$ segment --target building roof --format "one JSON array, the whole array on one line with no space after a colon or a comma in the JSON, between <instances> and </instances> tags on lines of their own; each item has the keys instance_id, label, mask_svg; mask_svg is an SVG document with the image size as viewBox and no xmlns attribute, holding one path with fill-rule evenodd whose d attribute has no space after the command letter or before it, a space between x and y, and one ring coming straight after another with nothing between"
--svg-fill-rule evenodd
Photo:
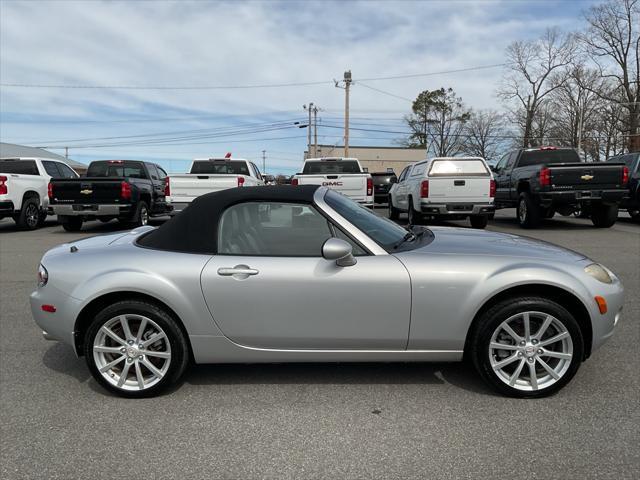
<instances>
[{"instance_id":1,"label":"building roof","mask_svg":"<svg viewBox=\"0 0 640 480\"><path fill-rule=\"evenodd\" d=\"M86 170L87 166L79 162L66 158L63 156L40 148L15 144L0 142L0 157L27 157L44 158L58 160L64 162L72 168L77 169Z\"/></svg>"}]
</instances>

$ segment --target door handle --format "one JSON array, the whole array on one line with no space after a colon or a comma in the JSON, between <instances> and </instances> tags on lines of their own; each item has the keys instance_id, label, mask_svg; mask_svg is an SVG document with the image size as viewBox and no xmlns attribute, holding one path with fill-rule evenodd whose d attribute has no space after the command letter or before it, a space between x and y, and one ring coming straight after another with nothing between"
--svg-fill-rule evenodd
<instances>
[{"instance_id":1,"label":"door handle","mask_svg":"<svg viewBox=\"0 0 640 480\"><path fill-rule=\"evenodd\" d=\"M217 270L218 275L225 276L232 276L236 275L241 276L249 276L256 275L260 272L256 269L253 269L245 265L238 265L234 267L222 267Z\"/></svg>"}]
</instances>

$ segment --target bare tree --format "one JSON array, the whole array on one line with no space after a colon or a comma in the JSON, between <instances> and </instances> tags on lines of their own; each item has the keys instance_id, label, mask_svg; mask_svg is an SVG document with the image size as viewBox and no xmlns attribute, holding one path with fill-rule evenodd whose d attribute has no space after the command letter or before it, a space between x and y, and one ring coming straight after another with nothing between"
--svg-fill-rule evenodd
<instances>
[{"instance_id":1,"label":"bare tree","mask_svg":"<svg viewBox=\"0 0 640 480\"><path fill-rule=\"evenodd\" d=\"M498 157L500 152L504 147L504 115L494 110L481 110L472 112L464 130L465 137L463 143L463 153L473 156L480 156L490 162Z\"/></svg>"},{"instance_id":2,"label":"bare tree","mask_svg":"<svg viewBox=\"0 0 640 480\"><path fill-rule=\"evenodd\" d=\"M518 41L511 43L507 49L507 64L509 69L498 92L498 96L506 101L515 103L517 110L523 111L524 115L522 145L526 147L531 144L534 121L547 96L565 83L568 77L568 71L576 52L576 43L573 36L560 33L557 29L548 29L539 40L531 41Z\"/></svg>"},{"instance_id":3,"label":"bare tree","mask_svg":"<svg viewBox=\"0 0 640 480\"><path fill-rule=\"evenodd\" d=\"M631 151L640 151L640 2L636 0L610 0L605 3L591 8L585 16L589 25L586 32L579 37L586 50L597 67L602 77L612 80L613 84L611 89L598 89L593 91L603 98L611 102L619 102L623 96L621 104L627 113L625 133L628 139L627 148Z\"/></svg>"}]
</instances>

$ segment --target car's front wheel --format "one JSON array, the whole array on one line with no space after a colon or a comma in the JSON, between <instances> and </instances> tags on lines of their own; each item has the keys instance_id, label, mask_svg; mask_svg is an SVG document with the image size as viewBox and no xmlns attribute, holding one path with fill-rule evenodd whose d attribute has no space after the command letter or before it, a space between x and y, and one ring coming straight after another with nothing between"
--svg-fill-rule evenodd
<instances>
[{"instance_id":1,"label":"car's front wheel","mask_svg":"<svg viewBox=\"0 0 640 480\"><path fill-rule=\"evenodd\" d=\"M143 397L155 395L175 383L185 371L189 358L189 352L186 337L174 318L161 308L153 304L136 300L116 302L98 313L87 330L84 342L84 351L87 364L94 378L106 389L121 396L132 397Z\"/></svg>"},{"instance_id":2,"label":"car's front wheel","mask_svg":"<svg viewBox=\"0 0 640 480\"><path fill-rule=\"evenodd\" d=\"M485 312L478 320L471 334L468 353L481 377L494 389L506 395L517 397L542 397L555 393L570 381L577 371L583 357L583 339L578 323L570 312L554 301L538 297L519 297L500 302Z\"/></svg>"}]
</instances>

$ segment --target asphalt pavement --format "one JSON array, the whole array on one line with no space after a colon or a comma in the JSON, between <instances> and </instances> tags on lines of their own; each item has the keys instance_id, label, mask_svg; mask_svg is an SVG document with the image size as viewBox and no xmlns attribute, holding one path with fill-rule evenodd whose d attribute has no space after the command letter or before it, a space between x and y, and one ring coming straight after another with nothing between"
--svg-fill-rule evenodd
<instances>
[{"instance_id":1,"label":"asphalt pavement","mask_svg":"<svg viewBox=\"0 0 640 480\"><path fill-rule=\"evenodd\" d=\"M488 390L470 367L463 364L339 364L212 365L192 367L179 387L159 398L128 400L110 395L92 379L83 359L76 358L70 347L44 340L32 319L27 297L34 288L40 256L50 247L73 239L118 230L118 223L88 222L81 233L67 233L51 220L41 231L18 232L10 220L0 221L0 479L27 478L96 479L109 478L225 478L242 479L265 478L527 478L583 478L640 479L640 227L625 216L611 229L594 229L589 220L559 217L546 221L539 230L522 231L515 221L513 209L498 212L488 229L537 237L576 250L610 267L622 280L627 290L623 316L612 339L583 364L575 379L554 397L536 400L519 400L501 397Z\"/></svg>"}]
</instances>

